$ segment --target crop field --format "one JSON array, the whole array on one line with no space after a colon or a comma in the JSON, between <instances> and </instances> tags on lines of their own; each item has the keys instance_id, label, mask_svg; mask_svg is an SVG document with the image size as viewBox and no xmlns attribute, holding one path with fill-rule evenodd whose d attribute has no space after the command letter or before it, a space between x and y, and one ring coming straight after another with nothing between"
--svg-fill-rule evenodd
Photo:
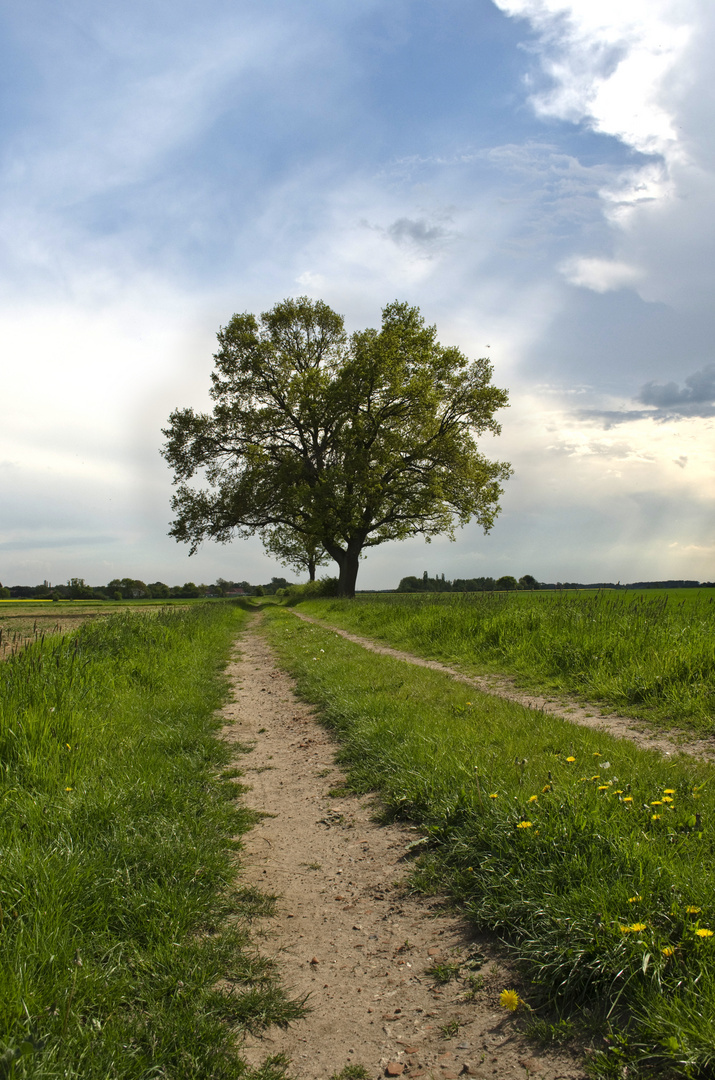
<instances>
[{"instance_id":1,"label":"crop field","mask_svg":"<svg viewBox=\"0 0 715 1080\"><path fill-rule=\"evenodd\" d=\"M28 644L42 641L49 636L76 632L81 625L90 620L107 618L121 611L155 611L167 606L185 606L187 601L145 600L116 602L96 601L72 601L0 600L0 660L18 653Z\"/></svg>"},{"instance_id":2,"label":"crop field","mask_svg":"<svg viewBox=\"0 0 715 1080\"><path fill-rule=\"evenodd\" d=\"M228 768L230 749L216 736L222 722L216 712L227 696L223 670L230 646L246 615L233 605L198 606L121 614L85 623L74 633L38 640L0 664L0 762L0 1076L37 1079L162 1077L275 1080L286 1072L282 1062L268 1062L258 1071L249 1071L236 1050L236 1032L300 1016L301 1008L281 992L269 962L254 955L245 929L248 915L270 899L237 890L230 840L249 829L253 817L236 801L241 789Z\"/></svg>"},{"instance_id":3,"label":"crop field","mask_svg":"<svg viewBox=\"0 0 715 1080\"><path fill-rule=\"evenodd\" d=\"M426 837L413 876L414 888L448 892L479 929L495 932L533 981L521 1010L532 1034L547 1040L580 1033L593 1048L590 1068L595 1075L612 1078L660 1075L690 1077L712 1077L715 1056L715 767L682 754L667 758L623 740L478 692L437 672L373 654L324 627L299 622L288 610L267 609L270 637L284 665L296 677L302 697L318 706L324 723L336 734L352 790L380 792L386 818L399 817L420 825ZM514 604L361 600L343 608L356 614L340 621L366 631L383 612L397 621L428 611L434 627L447 624L453 612L489 611L517 624L521 613L549 611L549 618L568 618L559 596L542 606L520 597ZM577 610L604 613L604 599L579 598ZM655 609L637 599L629 616L647 621ZM333 621L344 606L325 602L318 609ZM689 610L706 616L710 608L696 597ZM391 632L390 639L415 646L413 636Z\"/></svg>"},{"instance_id":4,"label":"crop field","mask_svg":"<svg viewBox=\"0 0 715 1080\"><path fill-rule=\"evenodd\" d=\"M623 592L538 592L449 594L359 595L354 601L314 600L301 603L301 610L335 625L426 656L451 662L471 673L502 672L516 676L523 685L576 694L584 699L668 726L686 727L706 736L715 734L715 589L684 589L665 591Z\"/></svg>"}]
</instances>

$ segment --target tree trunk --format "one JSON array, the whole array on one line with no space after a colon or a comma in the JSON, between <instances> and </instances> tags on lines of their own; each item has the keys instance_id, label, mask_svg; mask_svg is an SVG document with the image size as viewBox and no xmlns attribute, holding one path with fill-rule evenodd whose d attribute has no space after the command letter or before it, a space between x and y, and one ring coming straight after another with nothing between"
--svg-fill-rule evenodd
<instances>
[{"instance_id":1,"label":"tree trunk","mask_svg":"<svg viewBox=\"0 0 715 1080\"><path fill-rule=\"evenodd\" d=\"M314 583L316 572L316 563L315 559L309 558L308 564L309 576L309 581Z\"/></svg>"},{"instance_id":2,"label":"tree trunk","mask_svg":"<svg viewBox=\"0 0 715 1080\"><path fill-rule=\"evenodd\" d=\"M359 566L359 559L363 541L361 537L360 539L348 542L346 551L335 544L323 542L325 549L338 565L339 569L338 587L337 596L345 598L355 598L355 587Z\"/></svg>"},{"instance_id":3,"label":"tree trunk","mask_svg":"<svg viewBox=\"0 0 715 1080\"><path fill-rule=\"evenodd\" d=\"M351 598L355 598L355 590L356 582L359 566L359 551L355 552L348 550L344 555L343 559L340 563L340 571L338 585L338 597Z\"/></svg>"}]
</instances>

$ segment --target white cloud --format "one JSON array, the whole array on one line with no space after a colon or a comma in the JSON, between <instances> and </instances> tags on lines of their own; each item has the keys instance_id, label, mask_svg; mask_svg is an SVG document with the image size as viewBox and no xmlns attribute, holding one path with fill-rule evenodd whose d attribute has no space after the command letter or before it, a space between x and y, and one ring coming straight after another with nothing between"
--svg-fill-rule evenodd
<instances>
[{"instance_id":1,"label":"white cloud","mask_svg":"<svg viewBox=\"0 0 715 1080\"><path fill-rule=\"evenodd\" d=\"M595 290L634 286L644 299L688 306L704 297L713 284L710 253L713 244L715 142L710 118L713 102L711 59L715 25L715 7L700 0L522 0L494 0L505 13L528 20L537 36L533 48L551 85L547 89L535 88L530 99L538 115L586 125L593 131L616 138L636 153L650 159L627 165L616 179L603 185L600 192L605 216L613 227L613 258L605 260L602 252L573 258L565 267L568 280ZM619 269L638 265L640 276Z\"/></svg>"},{"instance_id":2,"label":"white cloud","mask_svg":"<svg viewBox=\"0 0 715 1080\"><path fill-rule=\"evenodd\" d=\"M574 257L564 262L560 268L567 280L572 284L589 288L599 293L605 292L636 284L642 276L642 272L637 268L618 261L599 258L592 258Z\"/></svg>"}]
</instances>

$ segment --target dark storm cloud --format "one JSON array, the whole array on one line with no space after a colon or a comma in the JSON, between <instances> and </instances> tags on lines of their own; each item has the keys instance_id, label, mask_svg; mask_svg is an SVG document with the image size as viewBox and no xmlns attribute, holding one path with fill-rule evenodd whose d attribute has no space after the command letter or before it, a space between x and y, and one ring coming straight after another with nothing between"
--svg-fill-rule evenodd
<instances>
[{"instance_id":1,"label":"dark storm cloud","mask_svg":"<svg viewBox=\"0 0 715 1080\"><path fill-rule=\"evenodd\" d=\"M686 416L712 416L715 403L715 364L711 364L685 378L685 387L680 387L673 381L664 384L653 381L646 383L641 389L638 399L642 404L655 406L659 410L671 410ZM706 411L700 411L704 406Z\"/></svg>"},{"instance_id":2,"label":"dark storm cloud","mask_svg":"<svg viewBox=\"0 0 715 1080\"><path fill-rule=\"evenodd\" d=\"M635 401L653 408L622 410L602 410L594 409L580 410L575 414L579 419L597 421L607 429L620 424L636 420L651 419L661 422L675 421L690 418L709 418L715 416L715 364L709 364L686 378L682 387L673 381L662 383L650 381L643 385Z\"/></svg>"},{"instance_id":3,"label":"dark storm cloud","mask_svg":"<svg viewBox=\"0 0 715 1080\"><path fill-rule=\"evenodd\" d=\"M428 246L444 238L448 235L445 229L438 225L430 225L425 219L412 219L404 217L395 221L387 230L388 235L397 243L411 242L421 246Z\"/></svg>"}]
</instances>

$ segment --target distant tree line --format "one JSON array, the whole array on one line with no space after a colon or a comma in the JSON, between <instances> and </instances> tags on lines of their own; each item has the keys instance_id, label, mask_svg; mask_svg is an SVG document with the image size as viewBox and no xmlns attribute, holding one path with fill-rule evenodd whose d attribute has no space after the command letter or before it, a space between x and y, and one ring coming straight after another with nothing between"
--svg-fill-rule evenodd
<instances>
[{"instance_id":1,"label":"distant tree line","mask_svg":"<svg viewBox=\"0 0 715 1080\"><path fill-rule=\"evenodd\" d=\"M46 582L35 586L15 586L5 587L0 584L0 599L75 600L187 599L249 595L273 595L280 589L288 588L291 583L283 577L273 577L270 582L262 585L253 585L246 581L235 582L220 578L212 585L187 582L182 585L170 586L160 581L147 584L139 579L117 578L102 586L89 586L82 577L70 578L66 584L52 585Z\"/></svg>"},{"instance_id":2,"label":"distant tree line","mask_svg":"<svg viewBox=\"0 0 715 1080\"><path fill-rule=\"evenodd\" d=\"M651 582L638 582L625 584L608 582L589 583L567 582L548 583L538 582L536 578L528 574L518 579L510 575L505 575L497 579L490 577L481 577L466 579L456 578L452 580L446 579L444 574L430 577L426 570L421 577L409 576L402 578L396 592L465 592L535 590L611 589L618 590L654 589L702 587L715 587L715 582L702 582L691 580L674 580Z\"/></svg>"}]
</instances>

